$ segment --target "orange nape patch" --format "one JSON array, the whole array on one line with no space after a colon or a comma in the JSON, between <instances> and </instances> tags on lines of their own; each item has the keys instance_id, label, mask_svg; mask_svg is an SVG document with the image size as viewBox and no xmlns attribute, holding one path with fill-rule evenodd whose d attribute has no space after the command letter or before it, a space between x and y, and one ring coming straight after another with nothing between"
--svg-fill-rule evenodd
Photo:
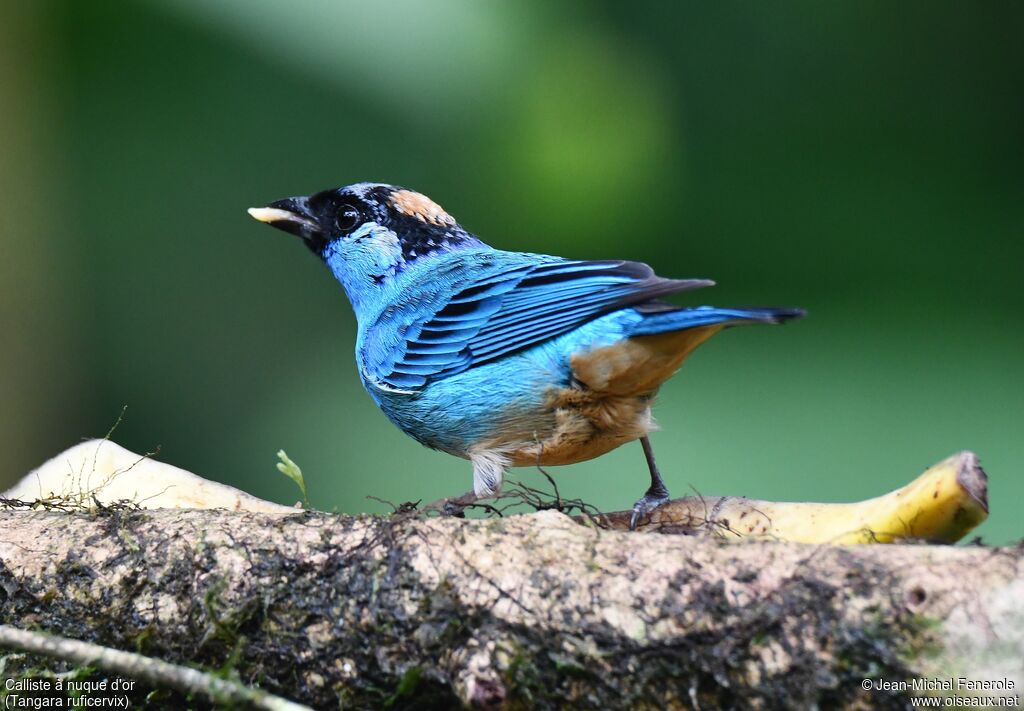
<instances>
[{"instance_id":1,"label":"orange nape patch","mask_svg":"<svg viewBox=\"0 0 1024 711\"><path fill-rule=\"evenodd\" d=\"M699 345L723 328L722 323L714 325L669 332L662 334L629 338L614 345L573 355L571 359L572 370L577 379L589 389L598 393L620 396L652 394L664 382L674 374L688 355Z\"/></svg>"},{"instance_id":2,"label":"orange nape patch","mask_svg":"<svg viewBox=\"0 0 1024 711\"><path fill-rule=\"evenodd\" d=\"M418 192L407 190L398 190L391 194L391 205L401 213L415 217L421 221L444 227L454 226L457 222L436 203L426 196Z\"/></svg>"}]
</instances>

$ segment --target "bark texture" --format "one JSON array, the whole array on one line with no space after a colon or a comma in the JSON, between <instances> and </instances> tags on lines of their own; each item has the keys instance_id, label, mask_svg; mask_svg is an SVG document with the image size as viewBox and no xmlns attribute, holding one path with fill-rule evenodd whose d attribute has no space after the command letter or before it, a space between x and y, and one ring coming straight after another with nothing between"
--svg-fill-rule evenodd
<instances>
[{"instance_id":1,"label":"bark texture","mask_svg":"<svg viewBox=\"0 0 1024 711\"><path fill-rule=\"evenodd\" d=\"M280 514L174 510L106 511L94 513L0 511L0 622L148 654L173 662L232 667L242 680L288 698L321 708L446 708L460 704L481 708L769 708L794 707L905 708L910 701L907 692L862 689L864 679L895 681L937 676L1011 680L1019 694L1024 671L1024 549L911 545L839 547L767 542L728 543L711 537L644 535L593 528L554 511L488 520L348 517L317 513Z\"/></svg>"}]
</instances>

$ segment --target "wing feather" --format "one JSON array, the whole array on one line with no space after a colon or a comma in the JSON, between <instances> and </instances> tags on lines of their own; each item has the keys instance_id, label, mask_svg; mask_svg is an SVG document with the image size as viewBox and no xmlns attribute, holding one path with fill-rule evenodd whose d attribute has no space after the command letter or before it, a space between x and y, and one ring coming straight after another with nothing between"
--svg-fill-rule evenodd
<instances>
[{"instance_id":1,"label":"wing feather","mask_svg":"<svg viewBox=\"0 0 1024 711\"><path fill-rule=\"evenodd\" d=\"M511 264L503 267L495 257L484 269L480 264L449 265L444 275L452 285L446 297L434 292L425 298L403 300L401 306L388 310L368 332L366 341L380 340L361 349L365 375L383 387L406 392L415 392L431 382L543 343L611 311L648 302L665 295L711 285L709 280L675 280L658 277L647 264L624 261L579 261L510 253L494 252L498 255L507 255Z\"/></svg>"}]
</instances>

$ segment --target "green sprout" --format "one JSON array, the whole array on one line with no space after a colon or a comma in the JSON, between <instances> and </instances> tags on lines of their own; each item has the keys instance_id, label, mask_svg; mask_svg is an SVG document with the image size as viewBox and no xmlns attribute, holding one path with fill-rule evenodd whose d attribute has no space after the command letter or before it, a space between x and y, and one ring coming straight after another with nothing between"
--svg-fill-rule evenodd
<instances>
[{"instance_id":1,"label":"green sprout","mask_svg":"<svg viewBox=\"0 0 1024 711\"><path fill-rule=\"evenodd\" d=\"M300 488L304 500L308 505L308 497L303 475L299 466L289 458L283 449L278 451L277 456L280 461L276 465L277 469L291 480Z\"/></svg>"}]
</instances>

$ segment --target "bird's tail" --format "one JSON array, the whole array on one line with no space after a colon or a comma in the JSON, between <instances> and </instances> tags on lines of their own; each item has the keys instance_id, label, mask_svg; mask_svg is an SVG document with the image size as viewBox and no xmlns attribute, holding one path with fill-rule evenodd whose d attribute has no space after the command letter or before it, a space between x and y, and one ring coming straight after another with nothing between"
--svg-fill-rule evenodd
<instances>
[{"instance_id":1,"label":"bird's tail","mask_svg":"<svg viewBox=\"0 0 1024 711\"><path fill-rule=\"evenodd\" d=\"M706 306L687 308L656 302L633 307L644 316L643 320L634 325L630 331L629 336L655 335L676 331L713 325L729 326L750 323L764 323L777 324L806 315L803 309L770 307L752 308L721 308Z\"/></svg>"},{"instance_id":2,"label":"bird's tail","mask_svg":"<svg viewBox=\"0 0 1024 711\"><path fill-rule=\"evenodd\" d=\"M658 302L650 302L633 307L643 318L629 329L626 338L610 346L576 354L572 358L573 372L577 380L592 390L613 395L653 394L675 372L694 349L723 328L744 323L779 323L805 315L802 310L786 308L717 308L708 306L685 308Z\"/></svg>"}]
</instances>

